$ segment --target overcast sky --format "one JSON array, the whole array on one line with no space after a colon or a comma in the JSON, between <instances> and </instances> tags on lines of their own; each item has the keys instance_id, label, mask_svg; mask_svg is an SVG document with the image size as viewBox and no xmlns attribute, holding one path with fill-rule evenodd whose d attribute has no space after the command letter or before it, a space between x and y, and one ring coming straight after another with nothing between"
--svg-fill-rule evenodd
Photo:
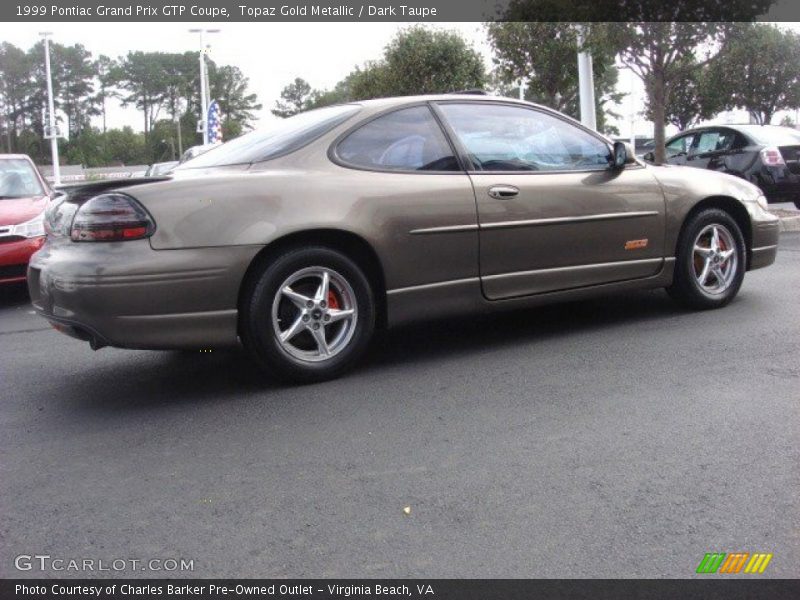
<instances>
[{"instance_id":1,"label":"overcast sky","mask_svg":"<svg viewBox=\"0 0 800 600\"><path fill-rule=\"evenodd\" d=\"M187 30L200 27L219 28L221 32L207 35L207 41L212 44L211 56L219 64L237 65L250 80L250 90L256 93L264 108L260 117L271 120L270 110L284 87L296 77L303 77L315 88L331 88L357 65L381 56L384 47L396 32L407 25L394 23L227 23L223 24L177 23L159 23L149 24L85 23L15 24L6 24L0 34L0 41L8 41L24 49L36 43L39 31L50 31L54 41L69 45L81 43L96 56L103 54L116 58L132 50L175 52L200 49L199 35ZM428 24L432 27L458 30L484 57L488 69L491 65L490 51L480 23L456 23L452 24ZM109 108L109 127L130 125L139 131L142 127L142 117L135 109Z\"/></svg>"},{"instance_id":2,"label":"overcast sky","mask_svg":"<svg viewBox=\"0 0 800 600\"><path fill-rule=\"evenodd\" d=\"M314 88L331 88L357 65L381 56L384 47L396 32L409 24L374 23L228 23L224 24L172 23L43 23L33 24L23 23L5 24L0 38L26 50L38 40L38 32L51 31L54 40L67 45L81 43L96 56L103 54L116 58L132 50L176 52L199 49L198 34L188 33L188 29L201 27L220 28L221 32L207 36L216 63L237 65L250 80L250 89L257 94L264 107L260 115L262 122L273 118L269 112L283 87L297 77L305 78ZM642 83L627 70L621 70L619 90L630 95L615 110L624 116L617 124L623 136L629 135L631 130L631 113L641 110L643 100ZM491 52L481 23L451 23L447 24L426 24L430 27L458 30L484 58L487 69L491 68ZM108 127L132 126L136 130L142 130L142 116L136 109L109 105L108 110ZM651 136L651 127L638 115L634 132ZM741 113L725 114L718 120L732 122L748 118ZM799 23L783 23L785 27L800 30Z\"/></svg>"}]
</instances>

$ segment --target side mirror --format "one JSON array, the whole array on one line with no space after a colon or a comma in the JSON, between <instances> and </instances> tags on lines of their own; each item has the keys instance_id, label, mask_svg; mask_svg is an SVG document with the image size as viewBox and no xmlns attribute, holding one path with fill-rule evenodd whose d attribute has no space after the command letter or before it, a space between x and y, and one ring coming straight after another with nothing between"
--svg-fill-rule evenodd
<instances>
[{"instance_id":1,"label":"side mirror","mask_svg":"<svg viewBox=\"0 0 800 600\"><path fill-rule=\"evenodd\" d=\"M610 168L615 169L622 169L625 165L635 161L635 159L633 151L629 144L619 141L614 143L610 164Z\"/></svg>"},{"instance_id":2,"label":"side mirror","mask_svg":"<svg viewBox=\"0 0 800 600\"><path fill-rule=\"evenodd\" d=\"M651 163L655 161L655 157L654 152L649 152L645 154L644 153L643 160L644 160Z\"/></svg>"}]
</instances>

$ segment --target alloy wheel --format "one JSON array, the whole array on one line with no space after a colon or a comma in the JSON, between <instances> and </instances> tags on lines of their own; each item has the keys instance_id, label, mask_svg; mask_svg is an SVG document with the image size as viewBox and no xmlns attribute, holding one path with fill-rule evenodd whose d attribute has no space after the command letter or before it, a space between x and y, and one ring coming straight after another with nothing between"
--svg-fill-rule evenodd
<instances>
[{"instance_id":1,"label":"alloy wheel","mask_svg":"<svg viewBox=\"0 0 800 600\"><path fill-rule=\"evenodd\" d=\"M706 293L712 295L723 294L732 284L736 276L739 258L736 251L736 247L733 236L725 226L717 223L712 223L703 228L694 241L692 257L692 261L695 278L701 289Z\"/></svg>"},{"instance_id":2,"label":"alloy wheel","mask_svg":"<svg viewBox=\"0 0 800 600\"><path fill-rule=\"evenodd\" d=\"M278 289L273 302L271 319L274 333L281 348L289 355L299 360L311 362L320 362L332 358L345 349L353 337L356 327L358 316L355 292L349 282L337 272L327 267L314 266L299 270L287 278Z\"/></svg>"}]
</instances>

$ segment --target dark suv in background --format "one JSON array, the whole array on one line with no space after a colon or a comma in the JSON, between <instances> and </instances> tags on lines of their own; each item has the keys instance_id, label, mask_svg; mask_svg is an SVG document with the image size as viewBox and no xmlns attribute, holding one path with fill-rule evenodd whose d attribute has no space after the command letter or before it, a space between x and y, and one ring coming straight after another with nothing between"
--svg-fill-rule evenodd
<instances>
[{"instance_id":1,"label":"dark suv in background","mask_svg":"<svg viewBox=\"0 0 800 600\"><path fill-rule=\"evenodd\" d=\"M668 139L666 143L667 163L674 165L688 166L724 172L741 177L760 187L769 202L792 202L800 209L800 131L787 127L764 125L727 125L702 127L685 131ZM644 155L645 160L654 161L653 153Z\"/></svg>"}]
</instances>

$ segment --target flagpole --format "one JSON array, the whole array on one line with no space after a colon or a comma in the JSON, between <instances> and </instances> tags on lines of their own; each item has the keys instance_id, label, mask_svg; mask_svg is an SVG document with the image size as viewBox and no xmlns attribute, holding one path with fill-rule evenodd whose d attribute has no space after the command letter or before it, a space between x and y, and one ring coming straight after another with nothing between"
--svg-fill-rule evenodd
<instances>
[{"instance_id":1,"label":"flagpole","mask_svg":"<svg viewBox=\"0 0 800 600\"><path fill-rule=\"evenodd\" d=\"M208 116L208 89L209 85L207 79L207 72L205 58L207 47L204 41L204 33L216 33L220 31L219 29L208 29L196 28L194 29L189 29L189 33L200 33L200 44L201 46L199 59L200 65L200 77L201 123L203 138L203 144L208 145L208 139L207 122Z\"/></svg>"}]
</instances>

